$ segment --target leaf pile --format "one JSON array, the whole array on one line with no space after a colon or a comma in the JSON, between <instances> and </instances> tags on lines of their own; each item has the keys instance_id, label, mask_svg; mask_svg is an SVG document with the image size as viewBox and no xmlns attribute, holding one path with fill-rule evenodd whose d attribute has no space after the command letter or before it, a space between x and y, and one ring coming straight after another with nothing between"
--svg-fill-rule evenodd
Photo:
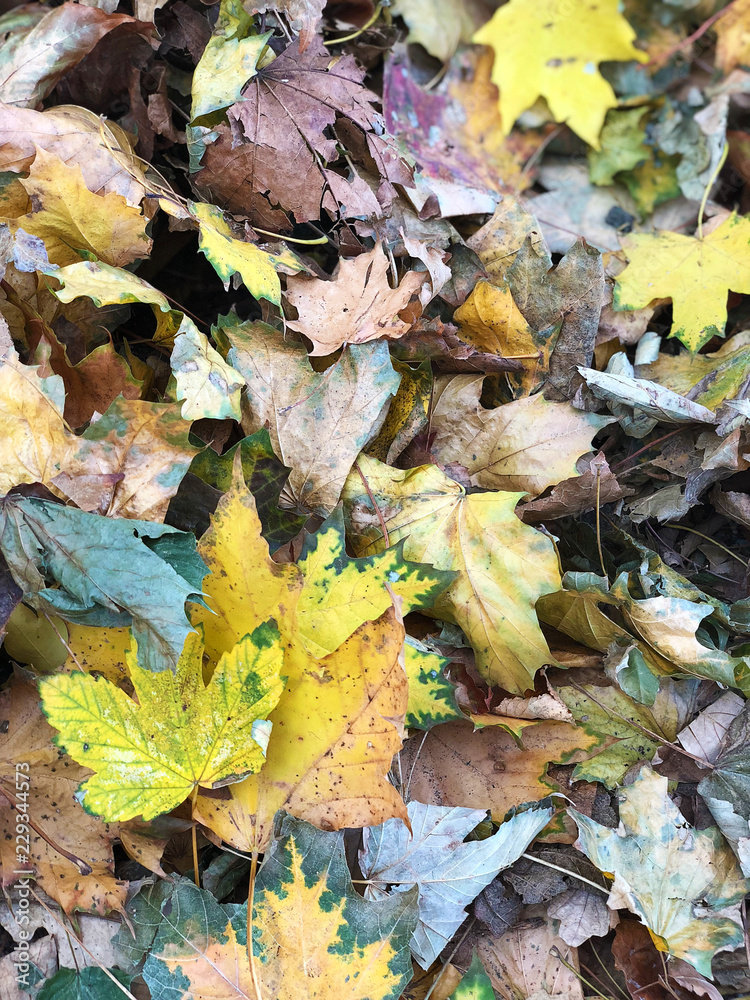
<instances>
[{"instance_id":1,"label":"leaf pile","mask_svg":"<svg viewBox=\"0 0 750 1000\"><path fill-rule=\"evenodd\" d=\"M741 998L750 994L746 900L750 887L750 258L749 0L390 0L52 0L2 6L0 64L0 877L0 996L9 1000L218 1000L533 1000Z\"/></svg>"}]
</instances>

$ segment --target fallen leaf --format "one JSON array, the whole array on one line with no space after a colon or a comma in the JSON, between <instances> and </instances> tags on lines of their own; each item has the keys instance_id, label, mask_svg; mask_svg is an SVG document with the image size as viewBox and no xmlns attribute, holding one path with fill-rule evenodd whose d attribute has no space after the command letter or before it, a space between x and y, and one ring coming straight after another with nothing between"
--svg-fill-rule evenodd
<instances>
[{"instance_id":1,"label":"fallen leaf","mask_svg":"<svg viewBox=\"0 0 750 1000\"><path fill-rule=\"evenodd\" d=\"M184 317L175 337L170 363L177 387L176 398L184 401L180 412L185 420L230 418L240 421L240 395L245 380L221 356L210 344L207 338L188 317Z\"/></svg>"},{"instance_id":2,"label":"fallen leaf","mask_svg":"<svg viewBox=\"0 0 750 1000\"><path fill-rule=\"evenodd\" d=\"M458 322L462 338L481 351L506 356L539 354L538 359L528 358L522 374L508 374L508 381L513 391L514 398L528 396L537 391L545 382L549 367L549 358L557 337L558 329L556 324L537 333L528 324L515 303L507 282L499 285L481 279L476 284L468 298L454 314L454 320Z\"/></svg>"},{"instance_id":3,"label":"fallen leaf","mask_svg":"<svg viewBox=\"0 0 750 1000\"><path fill-rule=\"evenodd\" d=\"M616 279L614 307L621 310L641 308L658 298L671 298L673 307L673 322L669 336L676 337L693 353L714 337L725 335L727 291L750 292L747 276L747 245L750 240L750 220L734 213L703 238L670 232L639 234L629 238L627 244L628 266Z\"/></svg>"},{"instance_id":4,"label":"fallen leaf","mask_svg":"<svg viewBox=\"0 0 750 1000\"><path fill-rule=\"evenodd\" d=\"M405 892L415 885L419 888L419 919L411 940L412 953L422 968L428 969L466 918L466 907L494 878L499 871L513 863L550 820L554 811L551 807L536 808L511 816L491 837L479 841L463 842L465 838L485 817L484 810L426 805L412 799L408 806L410 829L399 819L390 820L378 827L366 828L359 858L360 868L367 881L365 899L382 899L388 896L387 886L392 885L395 893Z\"/></svg>"},{"instance_id":5,"label":"fallen leaf","mask_svg":"<svg viewBox=\"0 0 750 1000\"><path fill-rule=\"evenodd\" d=\"M627 496L632 492L630 488L621 485L601 452L591 460L588 468L579 475L562 481L545 496L525 503L518 509L518 514L525 523L534 524L569 516L574 516L619 500Z\"/></svg>"},{"instance_id":6,"label":"fallen leaf","mask_svg":"<svg viewBox=\"0 0 750 1000\"><path fill-rule=\"evenodd\" d=\"M185 602L199 595L206 568L195 552L195 537L154 522L104 518L45 500L5 498L0 518L0 548L27 603L80 624L131 625L140 653L140 663L155 671L174 668L190 628L185 612Z\"/></svg>"},{"instance_id":7,"label":"fallen leaf","mask_svg":"<svg viewBox=\"0 0 750 1000\"><path fill-rule=\"evenodd\" d=\"M562 722L544 722L524 730L522 749L514 736L494 725L475 732L470 722L450 722L434 727L425 737L422 733L407 741L401 755L403 772L411 775L410 794L413 799L433 805L489 810L495 822L501 822L509 810L523 804L541 800L557 789L556 783L546 775L550 763L572 763L587 756L589 749L596 748L598 740L577 726Z\"/></svg>"},{"instance_id":8,"label":"fallen leaf","mask_svg":"<svg viewBox=\"0 0 750 1000\"><path fill-rule=\"evenodd\" d=\"M710 827L700 830L690 827L668 795L668 781L645 767L634 783L620 791L620 827L615 830L602 826L574 809L568 809L579 826L579 846L600 870L615 874L608 904L612 909L626 908L641 918L653 935L658 948L686 961L703 975L711 977L711 959L717 952L738 947L743 941L739 904L748 889L732 854L724 845L717 829ZM701 908L695 908L695 900L701 900Z\"/></svg>"},{"instance_id":9,"label":"fallen leaf","mask_svg":"<svg viewBox=\"0 0 750 1000\"><path fill-rule=\"evenodd\" d=\"M577 974L578 962L577 951L569 947L555 932L553 922L547 919L540 907L527 908L528 919L496 938L485 933L476 939L477 952L489 976L493 986L502 1000L525 1000L530 997L539 1000L583 1000L583 989Z\"/></svg>"},{"instance_id":10,"label":"fallen leaf","mask_svg":"<svg viewBox=\"0 0 750 1000\"><path fill-rule=\"evenodd\" d=\"M243 636L252 632L272 616L282 635L289 636L295 631L295 611L303 581L300 571L291 564L279 565L271 560L267 545L262 536L254 498L235 471L235 477L230 487L219 502L208 529L199 542L198 552L209 571L203 590L207 606L195 605L190 614L194 625L202 627L207 654L214 660L229 652Z\"/></svg>"},{"instance_id":11,"label":"fallen leaf","mask_svg":"<svg viewBox=\"0 0 750 1000\"><path fill-rule=\"evenodd\" d=\"M377 619L392 603L391 592L402 599L402 613L432 607L441 592L453 581L454 574L434 569L429 565L409 561L403 556L404 542L379 554L353 559L346 555L343 512L338 507L315 533L308 534L297 564L305 579L296 608L296 631L306 649L315 657L324 656L338 648L362 623Z\"/></svg>"},{"instance_id":12,"label":"fallen leaf","mask_svg":"<svg viewBox=\"0 0 750 1000\"><path fill-rule=\"evenodd\" d=\"M189 990L197 999L219 994L228 998L252 997L256 975L265 996L295 999L334 996L347 1000L396 1000L411 974L408 941L416 919L416 892L375 903L366 901L354 890L346 863L341 835L327 834L285 816L256 881L252 924L255 973L251 972L247 951L247 907L218 904L210 893L183 879L162 911L154 944L145 964L144 977L155 1000L166 996L164 990Z\"/></svg>"},{"instance_id":13,"label":"fallen leaf","mask_svg":"<svg viewBox=\"0 0 750 1000\"><path fill-rule=\"evenodd\" d=\"M407 635L404 648L405 660L405 668L409 685L408 701L405 723L406 727L427 730L438 724L464 717L458 706L456 698L456 690L445 674L445 670L451 661L431 651L417 640Z\"/></svg>"},{"instance_id":14,"label":"fallen leaf","mask_svg":"<svg viewBox=\"0 0 750 1000\"><path fill-rule=\"evenodd\" d=\"M323 660L315 660L294 644L285 654L283 670L288 679L278 706L269 719L273 725L264 769L230 788L230 801L199 795L194 816L218 836L242 850L264 850L270 841L275 814L280 808L325 830L374 825L393 817L406 818L406 808L394 787L386 779L393 755L400 749L409 688L402 664L403 626L397 622L394 611L389 609L377 622L364 624L343 645Z\"/></svg>"},{"instance_id":15,"label":"fallen leaf","mask_svg":"<svg viewBox=\"0 0 750 1000\"><path fill-rule=\"evenodd\" d=\"M267 66L257 72L244 92L242 99L229 110L228 116L234 137L233 144L245 158L243 169L256 191L267 194L271 201L293 212L298 223L318 218L326 183L317 157L329 163L337 159L336 142L326 136L325 130L334 124L338 113L367 131L379 119L372 106L375 96L361 85L364 74L350 54L333 60L316 37L303 52L295 41Z\"/></svg>"},{"instance_id":16,"label":"fallen leaf","mask_svg":"<svg viewBox=\"0 0 750 1000\"><path fill-rule=\"evenodd\" d=\"M385 341L364 345L350 345L332 366L322 373L314 371L302 346L284 338L282 332L261 324L244 324L223 330L232 347L228 360L247 381L246 397L250 415L242 424L250 434L268 422L274 451L291 472L282 494L282 506L302 511L308 510L327 516L339 500L346 478L360 450L378 433L391 397L396 394L400 380L392 366ZM308 429L314 419L316 432L312 437Z\"/></svg>"},{"instance_id":17,"label":"fallen leaf","mask_svg":"<svg viewBox=\"0 0 750 1000\"><path fill-rule=\"evenodd\" d=\"M481 961L475 951L472 962L455 991L451 995L451 1000L495 1000L491 982L485 971Z\"/></svg>"},{"instance_id":18,"label":"fallen leaf","mask_svg":"<svg viewBox=\"0 0 750 1000\"><path fill-rule=\"evenodd\" d=\"M141 180L146 168L133 152L131 137L113 121L103 119L87 109L68 105L54 106L42 112L0 103L0 170L25 173L31 165L39 148L57 156L69 166L80 166L86 186L92 193L100 195L114 193L123 196L129 205L138 207L146 191ZM103 125L110 149L100 137Z\"/></svg>"},{"instance_id":19,"label":"fallen leaf","mask_svg":"<svg viewBox=\"0 0 750 1000\"><path fill-rule=\"evenodd\" d=\"M545 97L555 120L565 122L592 147L599 148L599 135L607 110L617 106L617 99L610 85L598 72L597 64L603 61L647 61L648 56L634 47L635 32L619 11L616 0L598 0L573 16L553 0L511 0L510 4L498 10L490 21L474 34L473 42L490 46L496 51L492 79L500 91L500 110L506 135L518 118L541 96Z\"/></svg>"},{"instance_id":20,"label":"fallen leaf","mask_svg":"<svg viewBox=\"0 0 750 1000\"><path fill-rule=\"evenodd\" d=\"M2 868L2 883L6 891L28 870L33 872L37 885L70 914L77 910L104 914L122 909L126 900L128 886L114 876L113 842L118 829L86 814L75 795L78 785L90 772L59 752L50 742L55 732L43 716L36 687L26 682L17 681L0 695L0 785L19 809L11 809L5 794L0 794L4 804L0 811L0 864ZM33 820L38 830L26 828L29 838L27 861L17 854L16 824L22 818ZM83 870L70 858L78 858L90 871ZM58 846L69 853L68 857L59 852Z\"/></svg>"},{"instance_id":21,"label":"fallen leaf","mask_svg":"<svg viewBox=\"0 0 750 1000\"><path fill-rule=\"evenodd\" d=\"M146 219L137 208L130 206L122 196L114 193L94 194L87 188L80 166L68 166L57 156L39 147L27 177L20 180L30 199L31 212L11 220L11 229L21 228L26 232L43 239L51 263L62 265L75 263L87 252L109 264L120 266L148 256L152 243L145 233Z\"/></svg>"},{"instance_id":22,"label":"fallen leaf","mask_svg":"<svg viewBox=\"0 0 750 1000\"><path fill-rule=\"evenodd\" d=\"M84 509L119 517L142 518L159 522L163 521L169 505L198 450L189 440L189 423L182 419L178 405L124 399L120 397L81 435L69 442L63 458L62 452L57 460L63 472L49 481ZM85 503L76 491L83 483L89 491Z\"/></svg>"},{"instance_id":23,"label":"fallen leaf","mask_svg":"<svg viewBox=\"0 0 750 1000\"><path fill-rule=\"evenodd\" d=\"M214 206L203 203L191 203L191 212L199 223L199 249L204 253L227 288L234 274L238 273L251 295L258 299L264 299L279 305L281 292L277 269L292 273L303 269L303 264L286 246L281 253L275 254L261 250L252 243L236 239L222 212Z\"/></svg>"},{"instance_id":24,"label":"fallen leaf","mask_svg":"<svg viewBox=\"0 0 750 1000\"><path fill-rule=\"evenodd\" d=\"M738 2L724 10L715 27L717 37L716 56L716 63L724 73L728 73L738 65L747 65L750 58L750 30L748 24L750 17L750 3L746 0L738 0Z\"/></svg>"},{"instance_id":25,"label":"fallen leaf","mask_svg":"<svg viewBox=\"0 0 750 1000\"><path fill-rule=\"evenodd\" d=\"M713 424L716 420L716 415L706 407L674 392L655 382L618 373L600 372L590 368L579 367L579 371L588 386L596 396L607 401L632 407L639 413L646 414L661 422L670 423L688 423L699 422Z\"/></svg>"},{"instance_id":26,"label":"fallen leaf","mask_svg":"<svg viewBox=\"0 0 750 1000\"><path fill-rule=\"evenodd\" d=\"M602 937L607 935L610 929L610 916L603 896L584 888L576 888L567 890L552 901L548 909L549 916L560 922L558 935L571 947L578 947L593 936Z\"/></svg>"},{"instance_id":27,"label":"fallen leaf","mask_svg":"<svg viewBox=\"0 0 750 1000\"><path fill-rule=\"evenodd\" d=\"M521 491L536 495L577 473L576 464L581 455L590 450L592 437L614 419L575 409L569 402L550 402L541 394L518 399L489 410L479 404L484 379L470 376L456 376L439 379L435 388L431 426L434 436L432 450L441 463L458 462L467 468L473 485L488 489Z\"/></svg>"},{"instance_id":28,"label":"fallen leaf","mask_svg":"<svg viewBox=\"0 0 750 1000\"><path fill-rule=\"evenodd\" d=\"M300 52L304 52L314 38L320 23L325 5L325 0L264 0L260 3L256 0L252 0L250 7L253 12L259 13L271 10L283 12L289 19L291 28L300 34Z\"/></svg>"},{"instance_id":29,"label":"fallen leaf","mask_svg":"<svg viewBox=\"0 0 750 1000\"><path fill-rule=\"evenodd\" d=\"M393 13L403 18L409 29L408 42L421 45L434 57L445 63L449 61L460 44L469 44L472 40L472 36L482 23L485 13L483 7L473 0L461 5L455 5L445 0L396 0Z\"/></svg>"},{"instance_id":30,"label":"fallen leaf","mask_svg":"<svg viewBox=\"0 0 750 1000\"><path fill-rule=\"evenodd\" d=\"M132 25L148 40L154 27L140 23L125 14L108 14L94 7L69 2L48 11L9 53L9 57L0 70L0 100L12 105L33 108L50 93L64 73L79 63L104 35L122 25Z\"/></svg>"},{"instance_id":31,"label":"fallen leaf","mask_svg":"<svg viewBox=\"0 0 750 1000\"><path fill-rule=\"evenodd\" d=\"M228 108L240 99L242 90L248 81L255 75L258 60L267 45L270 33L250 34L253 24L251 16L241 5L231 0L223 0L211 35L194 70L192 85L192 101L190 117L193 123L198 119L220 110Z\"/></svg>"},{"instance_id":32,"label":"fallen leaf","mask_svg":"<svg viewBox=\"0 0 750 1000\"><path fill-rule=\"evenodd\" d=\"M381 247L376 245L372 250L350 260L342 259L332 280L327 282L317 278L292 277L287 281L286 299L298 311L298 319L287 319L287 325L311 339L314 348L310 355L328 355L345 345L363 343L381 338L394 339L404 335L411 325L398 317L422 286L423 275L413 271L406 274L398 287L392 290L388 284L389 261Z\"/></svg>"},{"instance_id":33,"label":"fallen leaf","mask_svg":"<svg viewBox=\"0 0 750 1000\"><path fill-rule=\"evenodd\" d=\"M282 691L279 633L273 624L267 623L243 638L232 651L222 656L206 687L202 675L203 640L195 633L189 635L175 671L157 673L139 667L135 648L126 656L129 674L138 700L137 704L106 678L75 673L42 679L39 686L43 710L50 724L60 732L55 741L75 759L96 771L79 790L86 810L110 820L128 820L140 814L147 821L176 807L199 787L217 788L263 766L270 726L265 721L277 703Z\"/></svg>"},{"instance_id":34,"label":"fallen leaf","mask_svg":"<svg viewBox=\"0 0 750 1000\"><path fill-rule=\"evenodd\" d=\"M355 552L364 555L385 549L376 504L385 522L391 545L405 538L404 557L413 561L431 563L436 569L457 571L458 576L433 605L432 612L459 625L472 643L480 673L494 684L520 695L533 684L534 673L552 658L537 622L534 606L538 598L559 588L558 561L549 540L520 523L514 512L520 493L466 494L463 488L431 465L403 472L361 455L358 463L369 488L369 494L356 471L350 475L343 495L346 518Z\"/></svg>"}]
</instances>

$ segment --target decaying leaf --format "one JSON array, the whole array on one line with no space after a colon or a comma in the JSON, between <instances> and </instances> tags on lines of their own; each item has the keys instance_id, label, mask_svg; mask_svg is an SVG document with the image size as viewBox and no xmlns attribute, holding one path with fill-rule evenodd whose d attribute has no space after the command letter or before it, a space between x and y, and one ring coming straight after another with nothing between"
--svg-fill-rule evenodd
<instances>
[{"instance_id":1,"label":"decaying leaf","mask_svg":"<svg viewBox=\"0 0 750 1000\"><path fill-rule=\"evenodd\" d=\"M614 830L604 827L575 810L569 810L579 826L579 846L600 870L614 874L608 905L613 909L626 908L640 917L650 930L658 947L687 962L703 975L711 977L711 959L717 951L738 947L743 941L738 903L748 890L736 862L715 828L696 830L690 827L667 794L667 779L645 767L634 784L620 791L620 829Z\"/></svg>"},{"instance_id":2,"label":"decaying leaf","mask_svg":"<svg viewBox=\"0 0 750 1000\"><path fill-rule=\"evenodd\" d=\"M381 247L375 245L374 249L351 260L342 260L332 281L326 282L316 278L293 277L287 283L286 299L298 311L298 318L288 320L288 325L308 337L314 345L312 355L329 355L345 344L359 344L381 338L394 339L406 333L410 325L397 316L422 287L423 276L416 272L408 272L397 288L391 289L388 284L389 261Z\"/></svg>"}]
</instances>

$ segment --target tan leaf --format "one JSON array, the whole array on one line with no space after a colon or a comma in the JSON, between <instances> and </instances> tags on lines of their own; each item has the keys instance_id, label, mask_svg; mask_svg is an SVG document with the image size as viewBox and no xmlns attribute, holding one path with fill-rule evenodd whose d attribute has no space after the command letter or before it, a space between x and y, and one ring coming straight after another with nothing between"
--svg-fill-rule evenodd
<instances>
[{"instance_id":1,"label":"tan leaf","mask_svg":"<svg viewBox=\"0 0 750 1000\"><path fill-rule=\"evenodd\" d=\"M406 274L398 287L393 290L388 283L389 262L381 247L376 245L371 251L352 259L341 259L334 277L331 281L293 276L287 280L286 300L299 311L299 319L287 321L288 325L308 337L315 345L311 355L329 355L345 344L358 344L381 338L396 339L408 331L410 324L400 319L398 315L421 288L425 276L414 271Z\"/></svg>"}]
</instances>

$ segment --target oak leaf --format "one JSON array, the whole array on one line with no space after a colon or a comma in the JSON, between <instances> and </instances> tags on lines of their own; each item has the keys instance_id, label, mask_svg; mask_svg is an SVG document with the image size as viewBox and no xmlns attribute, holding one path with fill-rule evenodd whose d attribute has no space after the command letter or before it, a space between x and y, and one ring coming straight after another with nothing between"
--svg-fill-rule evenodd
<instances>
[{"instance_id":1,"label":"oak leaf","mask_svg":"<svg viewBox=\"0 0 750 1000\"><path fill-rule=\"evenodd\" d=\"M750 292L749 264L750 218L733 214L703 238L675 232L645 233L628 238L626 248L629 264L618 277L615 289L614 307L621 310L643 308L656 298L671 298L673 309L672 329L669 335L676 337L694 353L715 336L724 336L727 315L727 295L729 290L742 293Z\"/></svg>"},{"instance_id":2,"label":"oak leaf","mask_svg":"<svg viewBox=\"0 0 750 1000\"><path fill-rule=\"evenodd\" d=\"M480 674L492 683L518 694L533 686L534 673L552 658L533 609L538 597L559 590L560 580L557 557L549 540L521 523L513 511L521 493L490 493L466 495L464 488L430 465L403 472L361 455L359 465L370 491L365 491L359 473L351 473L344 491L345 512L354 550L362 556L385 549L378 514L373 508L373 499L384 518L391 545L405 538L404 556L412 561L429 562L438 569L457 571L457 578L432 606L431 612L460 626L473 646Z\"/></svg>"},{"instance_id":3,"label":"oak leaf","mask_svg":"<svg viewBox=\"0 0 750 1000\"><path fill-rule=\"evenodd\" d=\"M170 670L157 673L139 667L135 648L127 656L128 671L138 700L137 704L106 678L72 673L42 679L39 686L45 716L59 732L56 741L72 758L97 772L80 789L86 810L111 820L127 820L141 814L146 821L175 808L198 787L215 788L237 780L245 773L259 769L263 762L270 728L266 719L277 703L284 685L280 678L281 654L278 630L265 622L220 658L209 684L204 686L202 668L203 643L196 633L189 635L174 674Z\"/></svg>"},{"instance_id":4,"label":"oak leaf","mask_svg":"<svg viewBox=\"0 0 750 1000\"><path fill-rule=\"evenodd\" d=\"M381 338L394 339L403 336L411 325L398 317L422 286L424 275L413 271L406 274L397 288L391 288L388 283L389 262L382 248L376 245L372 250L349 260L342 258L331 282L315 278L292 277L287 281L286 300L298 310L298 318L287 322L289 326L308 337L313 343L312 357L330 355L345 344L359 344Z\"/></svg>"},{"instance_id":5,"label":"oak leaf","mask_svg":"<svg viewBox=\"0 0 750 1000\"><path fill-rule=\"evenodd\" d=\"M619 11L617 0L596 0L573 14L555 0L513 0L495 12L492 19L474 34L473 42L490 46L496 51L492 79L500 91L500 108L505 134L509 133L516 120L541 96L545 97L555 120L565 122L592 147L599 148L599 136L607 110L617 106L617 99L611 86L598 72L598 63L605 61L647 61L647 55L634 47L635 32Z\"/></svg>"}]
</instances>

